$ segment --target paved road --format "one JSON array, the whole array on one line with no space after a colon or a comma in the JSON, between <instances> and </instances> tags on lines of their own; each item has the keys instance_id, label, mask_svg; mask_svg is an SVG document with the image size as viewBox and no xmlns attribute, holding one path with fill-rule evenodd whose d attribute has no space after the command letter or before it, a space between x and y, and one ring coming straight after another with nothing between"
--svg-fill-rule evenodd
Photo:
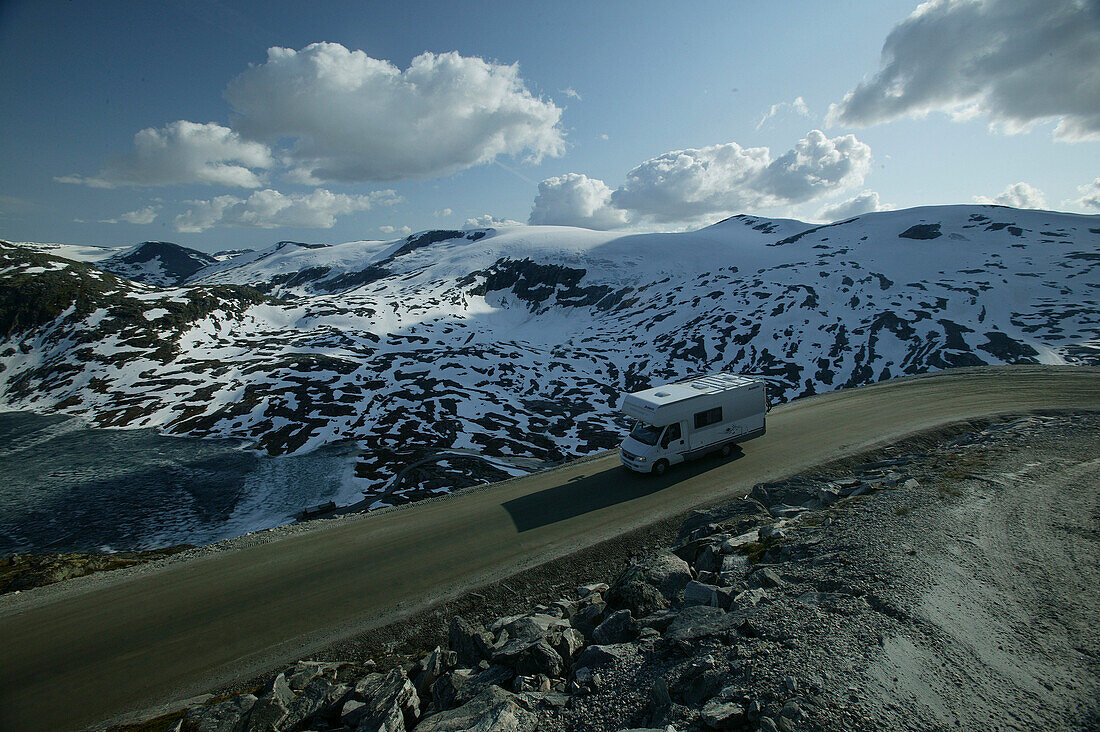
<instances>
[{"instance_id":1,"label":"paved road","mask_svg":"<svg viewBox=\"0 0 1100 732\"><path fill-rule=\"evenodd\" d=\"M626 474L613 455L435 502L319 528L266 544L218 554L113 581L77 584L42 603L32 591L0 605L0 730L80 729L121 713L192 695L296 658L348 634L385 624L430 603L717 499L744 494L752 485L922 430L971 417L1046 409L1100 409L1100 368L1002 367L951 372L824 395L777 407L769 416L767 436L745 444L743 456L725 463L709 461L674 467L662 480Z\"/></svg>"}]
</instances>

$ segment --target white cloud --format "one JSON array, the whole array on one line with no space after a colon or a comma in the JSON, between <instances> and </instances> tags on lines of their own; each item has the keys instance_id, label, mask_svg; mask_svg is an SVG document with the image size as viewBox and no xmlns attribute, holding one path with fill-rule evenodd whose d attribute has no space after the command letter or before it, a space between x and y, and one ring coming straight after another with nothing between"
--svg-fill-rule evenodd
<instances>
[{"instance_id":1,"label":"white cloud","mask_svg":"<svg viewBox=\"0 0 1100 732\"><path fill-rule=\"evenodd\" d=\"M545 179L538 184L538 190L528 222L532 225L551 225L574 226L600 230L619 228L627 224L626 212L611 204L612 191L602 180L589 178L582 174L570 173L562 176Z\"/></svg>"},{"instance_id":2,"label":"white cloud","mask_svg":"<svg viewBox=\"0 0 1100 732\"><path fill-rule=\"evenodd\" d=\"M1024 182L1019 182L1009 186L994 198L983 196L974 196L973 200L978 203L989 204L995 204L1025 209L1041 209L1046 207L1045 197L1042 191Z\"/></svg>"},{"instance_id":3,"label":"white cloud","mask_svg":"<svg viewBox=\"0 0 1100 732\"><path fill-rule=\"evenodd\" d=\"M873 191L863 191L862 193L843 201L823 207L817 213L815 218L822 221L833 222L846 219L866 213L884 210L890 208L882 204L878 193Z\"/></svg>"},{"instance_id":4,"label":"white cloud","mask_svg":"<svg viewBox=\"0 0 1100 732\"><path fill-rule=\"evenodd\" d=\"M809 110L802 97L800 96L795 98L792 102L782 102L771 105L768 111L762 117L754 129L760 130L766 122L779 114L789 110L796 115L807 118L811 116Z\"/></svg>"},{"instance_id":5,"label":"white cloud","mask_svg":"<svg viewBox=\"0 0 1100 732\"><path fill-rule=\"evenodd\" d=\"M661 222L677 222L726 212L794 204L816 199L862 183L870 169L871 149L850 134L829 139L821 131L813 130L790 150L773 160L768 147L744 148L734 142L697 149L672 151L642 163L627 174L626 181L612 194L611 202L614 207Z\"/></svg>"},{"instance_id":6,"label":"white cloud","mask_svg":"<svg viewBox=\"0 0 1100 732\"><path fill-rule=\"evenodd\" d=\"M72 175L57 177L55 181L104 188L124 186L157 186L181 184L211 184L250 188L260 187L264 181L251 168L265 169L273 166L270 150L261 143L246 140L229 128L213 123L201 124L180 120L159 128L147 128L135 133L133 151L110 160L98 175L91 177Z\"/></svg>"},{"instance_id":7,"label":"white cloud","mask_svg":"<svg viewBox=\"0 0 1100 732\"><path fill-rule=\"evenodd\" d=\"M231 119L234 129L251 139L275 142L289 139L294 143L285 156L296 182L331 180L353 182L442 175L494 160L499 155L524 155L534 162L564 152L564 142L559 124L562 109L529 93L516 65L502 65L452 52L441 54L424 53L414 58L406 70L335 43L314 43L302 49L270 48L265 63L251 67L229 83L224 96L236 112Z\"/></svg>"},{"instance_id":8,"label":"white cloud","mask_svg":"<svg viewBox=\"0 0 1100 732\"><path fill-rule=\"evenodd\" d=\"M570 98L575 99L579 101L583 101L581 95L575 90L571 87L566 87L568 88L560 90L560 94L561 93Z\"/></svg>"},{"instance_id":9,"label":"white cloud","mask_svg":"<svg viewBox=\"0 0 1100 732\"><path fill-rule=\"evenodd\" d=\"M397 232L400 235L405 236L412 233L412 229L406 225L400 227L396 227L391 225L383 225L378 227L379 231L384 234L389 235Z\"/></svg>"},{"instance_id":10,"label":"white cloud","mask_svg":"<svg viewBox=\"0 0 1100 732\"><path fill-rule=\"evenodd\" d=\"M113 219L106 219L100 220L100 223L126 223L142 225L150 224L156 219L160 206L158 205L151 205L126 213L124 213Z\"/></svg>"},{"instance_id":11,"label":"white cloud","mask_svg":"<svg viewBox=\"0 0 1100 732\"><path fill-rule=\"evenodd\" d=\"M523 222L518 221L506 218L499 218L489 214L485 214L480 216L466 219L463 229L488 228L496 228L510 226L522 226Z\"/></svg>"},{"instance_id":12,"label":"white cloud","mask_svg":"<svg viewBox=\"0 0 1100 732\"><path fill-rule=\"evenodd\" d=\"M883 46L881 67L872 79L861 83L828 113L830 124L869 125L938 110L966 118L981 114L1008 132L1024 131L1040 120L1059 119L1054 138L1061 141L1100 140L1100 8L1092 0L934 0L923 4L890 31Z\"/></svg>"},{"instance_id":13,"label":"white cloud","mask_svg":"<svg viewBox=\"0 0 1100 732\"><path fill-rule=\"evenodd\" d=\"M1077 191L1081 194L1080 198L1065 202L1065 205L1071 206L1083 209L1091 209L1100 211L1100 176L1091 182L1077 187Z\"/></svg>"},{"instance_id":14,"label":"white cloud","mask_svg":"<svg viewBox=\"0 0 1100 732\"><path fill-rule=\"evenodd\" d=\"M450 216L453 213L452 209L448 207L433 212L433 216L437 218Z\"/></svg>"},{"instance_id":15,"label":"white cloud","mask_svg":"<svg viewBox=\"0 0 1100 732\"><path fill-rule=\"evenodd\" d=\"M209 200L187 201L191 208L175 218L175 228L181 232L200 232L217 225L244 226L266 228L290 227L295 228L332 228L338 216L370 209L376 205L391 205L402 200L391 189L358 195L336 194L320 188L308 194L284 194L269 188L254 192L246 199L230 195L219 196Z\"/></svg>"}]
</instances>

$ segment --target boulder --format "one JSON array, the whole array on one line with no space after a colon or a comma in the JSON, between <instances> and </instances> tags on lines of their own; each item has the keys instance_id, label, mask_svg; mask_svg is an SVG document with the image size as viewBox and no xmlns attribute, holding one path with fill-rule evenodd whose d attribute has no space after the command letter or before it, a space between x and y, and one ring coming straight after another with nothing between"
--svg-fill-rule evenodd
<instances>
[{"instance_id":1,"label":"boulder","mask_svg":"<svg viewBox=\"0 0 1100 732\"><path fill-rule=\"evenodd\" d=\"M575 663L575 669L583 668L596 669L612 664L619 660L629 658L638 652L637 648L632 644L628 643L620 644L592 645L585 649L578 657Z\"/></svg>"},{"instance_id":2,"label":"boulder","mask_svg":"<svg viewBox=\"0 0 1100 732\"><path fill-rule=\"evenodd\" d=\"M603 621L606 608L606 604L602 602L587 605L580 609L575 615L569 619L574 628L578 631L586 638L591 638L596 627Z\"/></svg>"},{"instance_id":3,"label":"boulder","mask_svg":"<svg viewBox=\"0 0 1100 732\"><path fill-rule=\"evenodd\" d=\"M507 635L507 641L493 651L492 660L497 663L513 667L518 674L535 674L542 673L554 677L561 676L565 668L565 662L554 647L560 644L563 633L570 627L568 622L542 613L518 617L507 624L502 629Z\"/></svg>"},{"instance_id":4,"label":"boulder","mask_svg":"<svg viewBox=\"0 0 1100 732\"><path fill-rule=\"evenodd\" d=\"M722 608L730 607L731 596L725 588L710 584L705 584L694 580L685 587L684 594L684 605L705 605Z\"/></svg>"},{"instance_id":5,"label":"boulder","mask_svg":"<svg viewBox=\"0 0 1100 732\"><path fill-rule=\"evenodd\" d=\"M432 687L433 701L437 710L448 710L462 705L474 698L491 686L503 687L511 682L515 675L514 671L506 666L495 664L484 670L476 672L468 669L460 669L442 676Z\"/></svg>"},{"instance_id":6,"label":"boulder","mask_svg":"<svg viewBox=\"0 0 1100 732\"><path fill-rule=\"evenodd\" d=\"M571 667L577 656L583 648L585 643L585 637L577 630L572 628L568 628L563 631L554 648L558 653L567 667Z\"/></svg>"},{"instance_id":7,"label":"boulder","mask_svg":"<svg viewBox=\"0 0 1100 732\"><path fill-rule=\"evenodd\" d=\"M244 694L216 704L192 708L183 717L181 728L184 732L244 732L247 727L248 717L257 700L253 694Z\"/></svg>"},{"instance_id":8,"label":"boulder","mask_svg":"<svg viewBox=\"0 0 1100 732\"><path fill-rule=\"evenodd\" d=\"M760 588L774 588L784 586L786 582L780 578L778 574L769 568L763 568L755 571L749 576L749 581L752 586Z\"/></svg>"},{"instance_id":9,"label":"boulder","mask_svg":"<svg viewBox=\"0 0 1100 732\"><path fill-rule=\"evenodd\" d=\"M340 715L345 724L354 723L358 732L403 732L412 728L420 715L420 699L415 688L403 669L395 668L385 674L371 674L357 682L350 695L351 699L362 702L363 706L355 708Z\"/></svg>"},{"instance_id":10,"label":"boulder","mask_svg":"<svg viewBox=\"0 0 1100 732\"><path fill-rule=\"evenodd\" d=\"M575 589L579 598L584 598L594 593L602 594L608 590L610 586L605 583L599 582L601 583L592 583L580 586Z\"/></svg>"},{"instance_id":11,"label":"boulder","mask_svg":"<svg viewBox=\"0 0 1100 732\"><path fill-rule=\"evenodd\" d=\"M515 696L496 686L491 686L482 691L478 696L459 707L438 713L421 721L416 728L416 732L533 732L536 728L538 720L537 715L524 707Z\"/></svg>"},{"instance_id":12,"label":"boulder","mask_svg":"<svg viewBox=\"0 0 1100 732\"><path fill-rule=\"evenodd\" d=\"M355 674L356 670L355 664L344 662L299 661L283 672L283 673L290 688L297 692L304 690L308 684L319 677L323 677L342 682L350 680Z\"/></svg>"},{"instance_id":13,"label":"boulder","mask_svg":"<svg viewBox=\"0 0 1100 732\"><path fill-rule=\"evenodd\" d=\"M701 718L706 725L715 729L736 729L742 727L746 720L746 712L743 706L731 701L724 701L713 699L705 704L701 711Z\"/></svg>"},{"instance_id":14,"label":"boulder","mask_svg":"<svg viewBox=\"0 0 1100 732\"><path fill-rule=\"evenodd\" d=\"M690 568L684 560L670 552L660 552L625 570L616 580L607 593L608 602L613 607L629 609L636 618L670 606L670 601L678 597L692 577Z\"/></svg>"},{"instance_id":15,"label":"boulder","mask_svg":"<svg viewBox=\"0 0 1100 732\"><path fill-rule=\"evenodd\" d=\"M259 699L253 707L249 716L247 732L278 732L284 728L283 722L286 718L289 706L295 700L295 694L287 682L284 673L279 673L268 683Z\"/></svg>"},{"instance_id":16,"label":"boulder","mask_svg":"<svg viewBox=\"0 0 1100 732\"><path fill-rule=\"evenodd\" d=\"M319 717L336 717L352 688L325 676L319 676L310 682L295 699L288 704L285 717L278 723L277 729L290 729L308 720Z\"/></svg>"},{"instance_id":17,"label":"boulder","mask_svg":"<svg viewBox=\"0 0 1100 732\"><path fill-rule=\"evenodd\" d=\"M416 663L407 675L413 682L419 695L423 697L429 694L432 684L446 671L455 667L457 660L457 654L453 651L445 651L437 646L434 650L427 654Z\"/></svg>"},{"instance_id":18,"label":"boulder","mask_svg":"<svg viewBox=\"0 0 1100 732\"><path fill-rule=\"evenodd\" d=\"M718 607L700 605L683 608L664 633L664 641L671 643L683 643L693 646L701 639L712 637L727 639L734 637L741 618Z\"/></svg>"},{"instance_id":19,"label":"boulder","mask_svg":"<svg viewBox=\"0 0 1100 732\"><path fill-rule=\"evenodd\" d=\"M744 530L742 527L753 522L755 518L764 512L764 507L757 501L751 498L742 498L728 505L703 511L693 511L680 527L674 548L679 548L697 539L724 531L733 531L737 533Z\"/></svg>"},{"instance_id":20,"label":"boulder","mask_svg":"<svg viewBox=\"0 0 1100 732\"><path fill-rule=\"evenodd\" d=\"M759 603L770 599L766 590L759 588L755 588L749 590L743 591L732 598L731 609L738 609L742 610L754 607Z\"/></svg>"},{"instance_id":21,"label":"boulder","mask_svg":"<svg viewBox=\"0 0 1100 732\"><path fill-rule=\"evenodd\" d=\"M624 609L611 614L592 632L595 643L604 645L628 642L633 640L637 637L638 629L629 609Z\"/></svg>"},{"instance_id":22,"label":"boulder","mask_svg":"<svg viewBox=\"0 0 1100 732\"><path fill-rule=\"evenodd\" d=\"M479 660L490 658L492 652L493 638L481 627L473 624L460 617L454 617L449 627L449 648L456 653L458 664L469 667L476 666Z\"/></svg>"}]
</instances>

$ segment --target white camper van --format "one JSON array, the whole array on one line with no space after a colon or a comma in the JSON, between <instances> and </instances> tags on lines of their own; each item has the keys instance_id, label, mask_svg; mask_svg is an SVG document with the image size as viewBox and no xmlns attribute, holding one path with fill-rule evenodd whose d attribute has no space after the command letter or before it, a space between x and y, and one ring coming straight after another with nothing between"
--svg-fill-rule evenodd
<instances>
[{"instance_id":1,"label":"white camper van","mask_svg":"<svg viewBox=\"0 0 1100 732\"><path fill-rule=\"evenodd\" d=\"M670 465L714 451L728 455L736 444L765 434L765 415L768 408L765 385L762 380L726 373L717 373L626 395L621 410L638 421L620 447L620 457L623 464L632 470L662 475Z\"/></svg>"}]
</instances>

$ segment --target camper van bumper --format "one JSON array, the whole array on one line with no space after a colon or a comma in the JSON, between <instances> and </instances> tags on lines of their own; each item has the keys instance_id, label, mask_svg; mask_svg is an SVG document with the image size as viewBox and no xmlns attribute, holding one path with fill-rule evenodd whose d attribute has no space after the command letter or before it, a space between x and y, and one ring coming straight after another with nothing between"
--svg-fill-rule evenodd
<instances>
[{"instance_id":1,"label":"camper van bumper","mask_svg":"<svg viewBox=\"0 0 1100 732\"><path fill-rule=\"evenodd\" d=\"M652 469L652 465L647 457L637 455L620 446L619 453L620 461L625 466L637 472L648 473Z\"/></svg>"}]
</instances>

